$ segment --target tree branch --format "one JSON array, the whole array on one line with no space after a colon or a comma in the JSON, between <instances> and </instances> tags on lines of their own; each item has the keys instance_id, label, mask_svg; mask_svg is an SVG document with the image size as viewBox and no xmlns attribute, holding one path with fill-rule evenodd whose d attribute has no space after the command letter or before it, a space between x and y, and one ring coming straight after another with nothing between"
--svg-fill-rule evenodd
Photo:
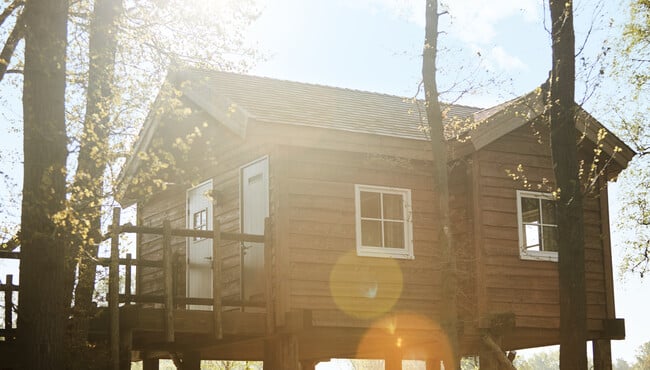
<instances>
[{"instance_id":1,"label":"tree branch","mask_svg":"<svg viewBox=\"0 0 650 370\"><path fill-rule=\"evenodd\" d=\"M18 17L12 31L8 37L6 42L0 54L0 83L7 72L8 66L15 51L16 47L20 40L24 37L25 27L23 13L21 13Z\"/></svg>"},{"instance_id":2,"label":"tree branch","mask_svg":"<svg viewBox=\"0 0 650 370\"><path fill-rule=\"evenodd\" d=\"M20 0L14 0L0 15L0 27L4 23L7 18L19 7L25 4L24 3L24 2Z\"/></svg>"},{"instance_id":3,"label":"tree branch","mask_svg":"<svg viewBox=\"0 0 650 370\"><path fill-rule=\"evenodd\" d=\"M21 243L20 238L20 231L17 231L10 239L0 244L0 250L5 250L12 251L19 247Z\"/></svg>"}]
</instances>

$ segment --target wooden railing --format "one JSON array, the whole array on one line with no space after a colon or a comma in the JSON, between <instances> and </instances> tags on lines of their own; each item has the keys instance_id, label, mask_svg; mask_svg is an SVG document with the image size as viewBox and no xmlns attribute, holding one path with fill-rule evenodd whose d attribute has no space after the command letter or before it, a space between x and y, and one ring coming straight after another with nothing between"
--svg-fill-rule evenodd
<instances>
[{"instance_id":1,"label":"wooden railing","mask_svg":"<svg viewBox=\"0 0 650 370\"><path fill-rule=\"evenodd\" d=\"M221 259L222 240L248 242L267 243L269 234L268 229L269 225L268 218L265 224L265 235L258 235L231 233L222 232L219 221L213 217L213 230L173 229L169 220L164 220L162 227L149 227L129 225L120 225L120 208L114 208L111 226L106 239L111 238L111 251L109 259L100 259L98 263L109 266L109 283L108 304L110 320L110 350L113 361L119 357L120 336L119 331L119 302L130 303L160 303L164 304L165 330L165 340L170 343L175 341L174 322L174 311L175 303L207 305L212 307L213 317L213 330L215 339L222 339L223 335L222 322L222 308L225 302L222 298ZM174 291L174 264L171 245L172 237L192 237L212 239L212 277L212 298L178 297ZM121 233L151 234L162 235L162 261L157 261L132 259L128 254L126 259L119 259L119 241ZM131 269L132 265L158 268L162 268L164 279L163 295L144 295L131 293ZM125 282L125 294L120 297L119 290L119 265L126 265ZM249 305L245 302L227 302L228 305Z\"/></svg>"},{"instance_id":2,"label":"wooden railing","mask_svg":"<svg viewBox=\"0 0 650 370\"><path fill-rule=\"evenodd\" d=\"M0 338L2 338L6 341L13 341L16 337L16 329L13 324L13 314L15 307L13 303L13 293L18 292L19 288L18 286L13 284L13 275L6 275L5 283L0 285L0 289L4 294L4 327L0 331Z\"/></svg>"},{"instance_id":3,"label":"wooden railing","mask_svg":"<svg viewBox=\"0 0 650 370\"><path fill-rule=\"evenodd\" d=\"M267 302L248 302L241 300L222 300L221 257L222 241L232 241L262 243L270 246L269 219L265 224L265 235L259 235L223 232L217 219L213 218L213 230L173 229L169 220L163 221L162 227L153 227L135 226L130 224L120 225L120 208L114 208L111 227L103 239L111 244L110 257L97 259L97 265L109 268L107 300L110 324L110 349L113 368L118 368L120 347L119 316L120 303L127 305L134 303L155 303L163 305L165 321L165 338L167 342L175 342L174 313L175 305L195 305L212 306L215 339L223 339L222 317L222 306L244 306L268 307ZM203 298L180 296L174 289L175 264L171 244L172 237L195 237L212 239L212 255L213 285L212 298ZM125 233L162 235L162 260L133 259L130 253L124 258L119 258L120 235ZM132 266L163 269L164 282L163 294L142 294L132 292ZM4 291L5 301L5 328L0 330L0 338L14 339L16 329L12 326L14 306L12 300L13 292L18 291L19 287L13 284L12 275L7 275L7 282L0 285L0 291ZM125 266L124 283L124 293L120 295L120 266ZM20 258L19 252L0 252L0 258Z\"/></svg>"}]
</instances>

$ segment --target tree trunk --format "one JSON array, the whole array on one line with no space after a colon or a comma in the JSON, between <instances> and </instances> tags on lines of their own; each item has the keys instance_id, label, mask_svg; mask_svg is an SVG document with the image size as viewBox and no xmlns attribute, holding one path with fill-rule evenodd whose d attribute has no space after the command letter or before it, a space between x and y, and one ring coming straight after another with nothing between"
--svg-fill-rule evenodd
<instances>
[{"instance_id":1,"label":"tree trunk","mask_svg":"<svg viewBox=\"0 0 650 370\"><path fill-rule=\"evenodd\" d=\"M65 88L68 0L30 0L25 6L24 13L25 27L25 56L23 102L24 126L24 177L21 222L20 300L18 318L18 336L21 352L22 367L26 369L60 369L64 367L64 336L66 304L64 300L64 240L60 234L61 227L57 223L65 203L65 169L67 154L67 140L65 128Z\"/></svg>"},{"instance_id":2,"label":"tree trunk","mask_svg":"<svg viewBox=\"0 0 650 370\"><path fill-rule=\"evenodd\" d=\"M433 190L438 198L438 217L437 222L440 228L439 246L441 253L440 260L443 270L442 290L444 306L442 310L441 325L448 337L451 350L450 354L441 354L446 368L453 369L458 368L457 300L456 295L457 286L456 277L456 259L454 254L449 211L449 200L447 156L442 115L437 87L436 74L437 39L438 35L438 7L437 0L426 0L426 21L422 71L425 95L426 112L429 129L434 167L433 180Z\"/></svg>"},{"instance_id":3,"label":"tree trunk","mask_svg":"<svg viewBox=\"0 0 650 370\"><path fill-rule=\"evenodd\" d=\"M79 230L71 230L72 235L70 253L67 259L67 271L66 294L70 297L74 282L75 262L79 261L79 276L75 292L74 322L71 335L74 340L85 342L88 329L88 320L91 313L96 269L97 246L101 237L101 205L104 198L104 175L109 158L110 113L114 102L114 80L115 58L117 43L117 22L122 10L122 0L96 0L91 25L89 44L89 57L88 86L86 94L86 110L74 185L71 191L74 211L80 222Z\"/></svg>"},{"instance_id":4,"label":"tree trunk","mask_svg":"<svg viewBox=\"0 0 650 370\"><path fill-rule=\"evenodd\" d=\"M560 368L565 369L579 370L587 368L586 347L586 299L585 280L583 206L581 186L578 174L577 143L575 124L575 55L572 2L553 0L549 3L552 25L552 68L550 88L550 110L551 142L553 165L559 194L557 211L559 238L560 330Z\"/></svg>"}]
</instances>

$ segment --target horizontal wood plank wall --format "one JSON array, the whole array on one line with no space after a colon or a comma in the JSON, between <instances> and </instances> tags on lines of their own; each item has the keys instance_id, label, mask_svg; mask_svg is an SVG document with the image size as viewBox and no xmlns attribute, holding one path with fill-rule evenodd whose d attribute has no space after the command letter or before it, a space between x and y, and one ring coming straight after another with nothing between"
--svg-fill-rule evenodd
<instances>
[{"instance_id":1,"label":"horizontal wood plank wall","mask_svg":"<svg viewBox=\"0 0 650 370\"><path fill-rule=\"evenodd\" d=\"M482 223L484 267L488 302L486 315L510 312L516 314L516 326L545 329L557 329L559 325L559 298L557 262L521 260L519 256L516 189L547 192L553 191L553 174L546 132L540 135L541 145L530 127L522 127L489 145L478 153L480 180L479 217ZM600 320L606 317L606 298L601 235L601 220L599 200L591 194L584 199L585 223L585 244L588 330L602 330ZM546 340L540 336L540 346Z\"/></svg>"},{"instance_id":2,"label":"horizontal wood plank wall","mask_svg":"<svg viewBox=\"0 0 650 370\"><path fill-rule=\"evenodd\" d=\"M286 183L288 187L288 236L291 286L290 297L290 309L312 309L315 324L329 326L367 326L372 318L381 316L387 309L393 312L406 311L434 317L439 308L439 295L440 268L435 247L438 236L435 225L435 197L431 190L431 168L429 162L369 154L306 148L291 146L289 151ZM411 189L412 197L415 260L389 259L374 257L356 257L354 184L395 187ZM375 282L378 296L370 298L363 292ZM404 282L393 280L391 263L399 269ZM394 298L398 299L393 307L390 301Z\"/></svg>"},{"instance_id":3,"label":"horizontal wood plank wall","mask_svg":"<svg viewBox=\"0 0 650 370\"><path fill-rule=\"evenodd\" d=\"M201 135L194 139L192 150L183 158L176 158L175 166L183 168L186 172L167 179L174 184L166 190L152 195L140 203L140 213L139 218L144 226L161 226L164 219L169 218L174 228L186 228L186 192L190 187L212 178L217 205L214 211L223 232L240 232L240 167L273 151L273 146L266 144L264 137L254 135L245 141L229 132L199 112L182 122L170 123L187 126L183 130L176 126L170 131L174 134L162 132L166 135L179 135L183 137L195 127L201 131ZM222 259L223 295L224 299L238 300L240 296L240 246L238 242L222 240ZM162 292L161 278L163 273L158 269L141 268L138 291L147 294ZM161 237L153 235L144 235L138 253L139 258L158 259L161 255ZM186 291L185 267L186 257L186 240L182 238L173 238L173 251L180 256L179 283L179 294L184 295ZM277 196L277 190L273 186L274 178L271 170L270 187L271 204ZM165 137L165 143L173 142L173 138ZM206 127L203 122L211 122Z\"/></svg>"}]
</instances>

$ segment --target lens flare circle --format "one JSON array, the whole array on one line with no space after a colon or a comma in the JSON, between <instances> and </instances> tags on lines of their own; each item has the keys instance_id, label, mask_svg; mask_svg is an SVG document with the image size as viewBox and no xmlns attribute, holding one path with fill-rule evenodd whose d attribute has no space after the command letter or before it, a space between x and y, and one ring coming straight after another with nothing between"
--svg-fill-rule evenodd
<instances>
[{"instance_id":1,"label":"lens flare circle","mask_svg":"<svg viewBox=\"0 0 650 370\"><path fill-rule=\"evenodd\" d=\"M440 325L432 319L420 314L408 312L390 313L375 320L363 336L358 344L356 358L380 358L391 355L398 356L402 359L407 359L450 362L453 357L448 337Z\"/></svg>"},{"instance_id":2,"label":"lens flare circle","mask_svg":"<svg viewBox=\"0 0 650 370\"><path fill-rule=\"evenodd\" d=\"M350 316L361 319L375 319L391 311L401 296L403 289L403 275L398 262L393 259L360 257L356 255L355 250L342 255L333 267L330 273L329 284L331 296L339 309Z\"/></svg>"}]
</instances>

